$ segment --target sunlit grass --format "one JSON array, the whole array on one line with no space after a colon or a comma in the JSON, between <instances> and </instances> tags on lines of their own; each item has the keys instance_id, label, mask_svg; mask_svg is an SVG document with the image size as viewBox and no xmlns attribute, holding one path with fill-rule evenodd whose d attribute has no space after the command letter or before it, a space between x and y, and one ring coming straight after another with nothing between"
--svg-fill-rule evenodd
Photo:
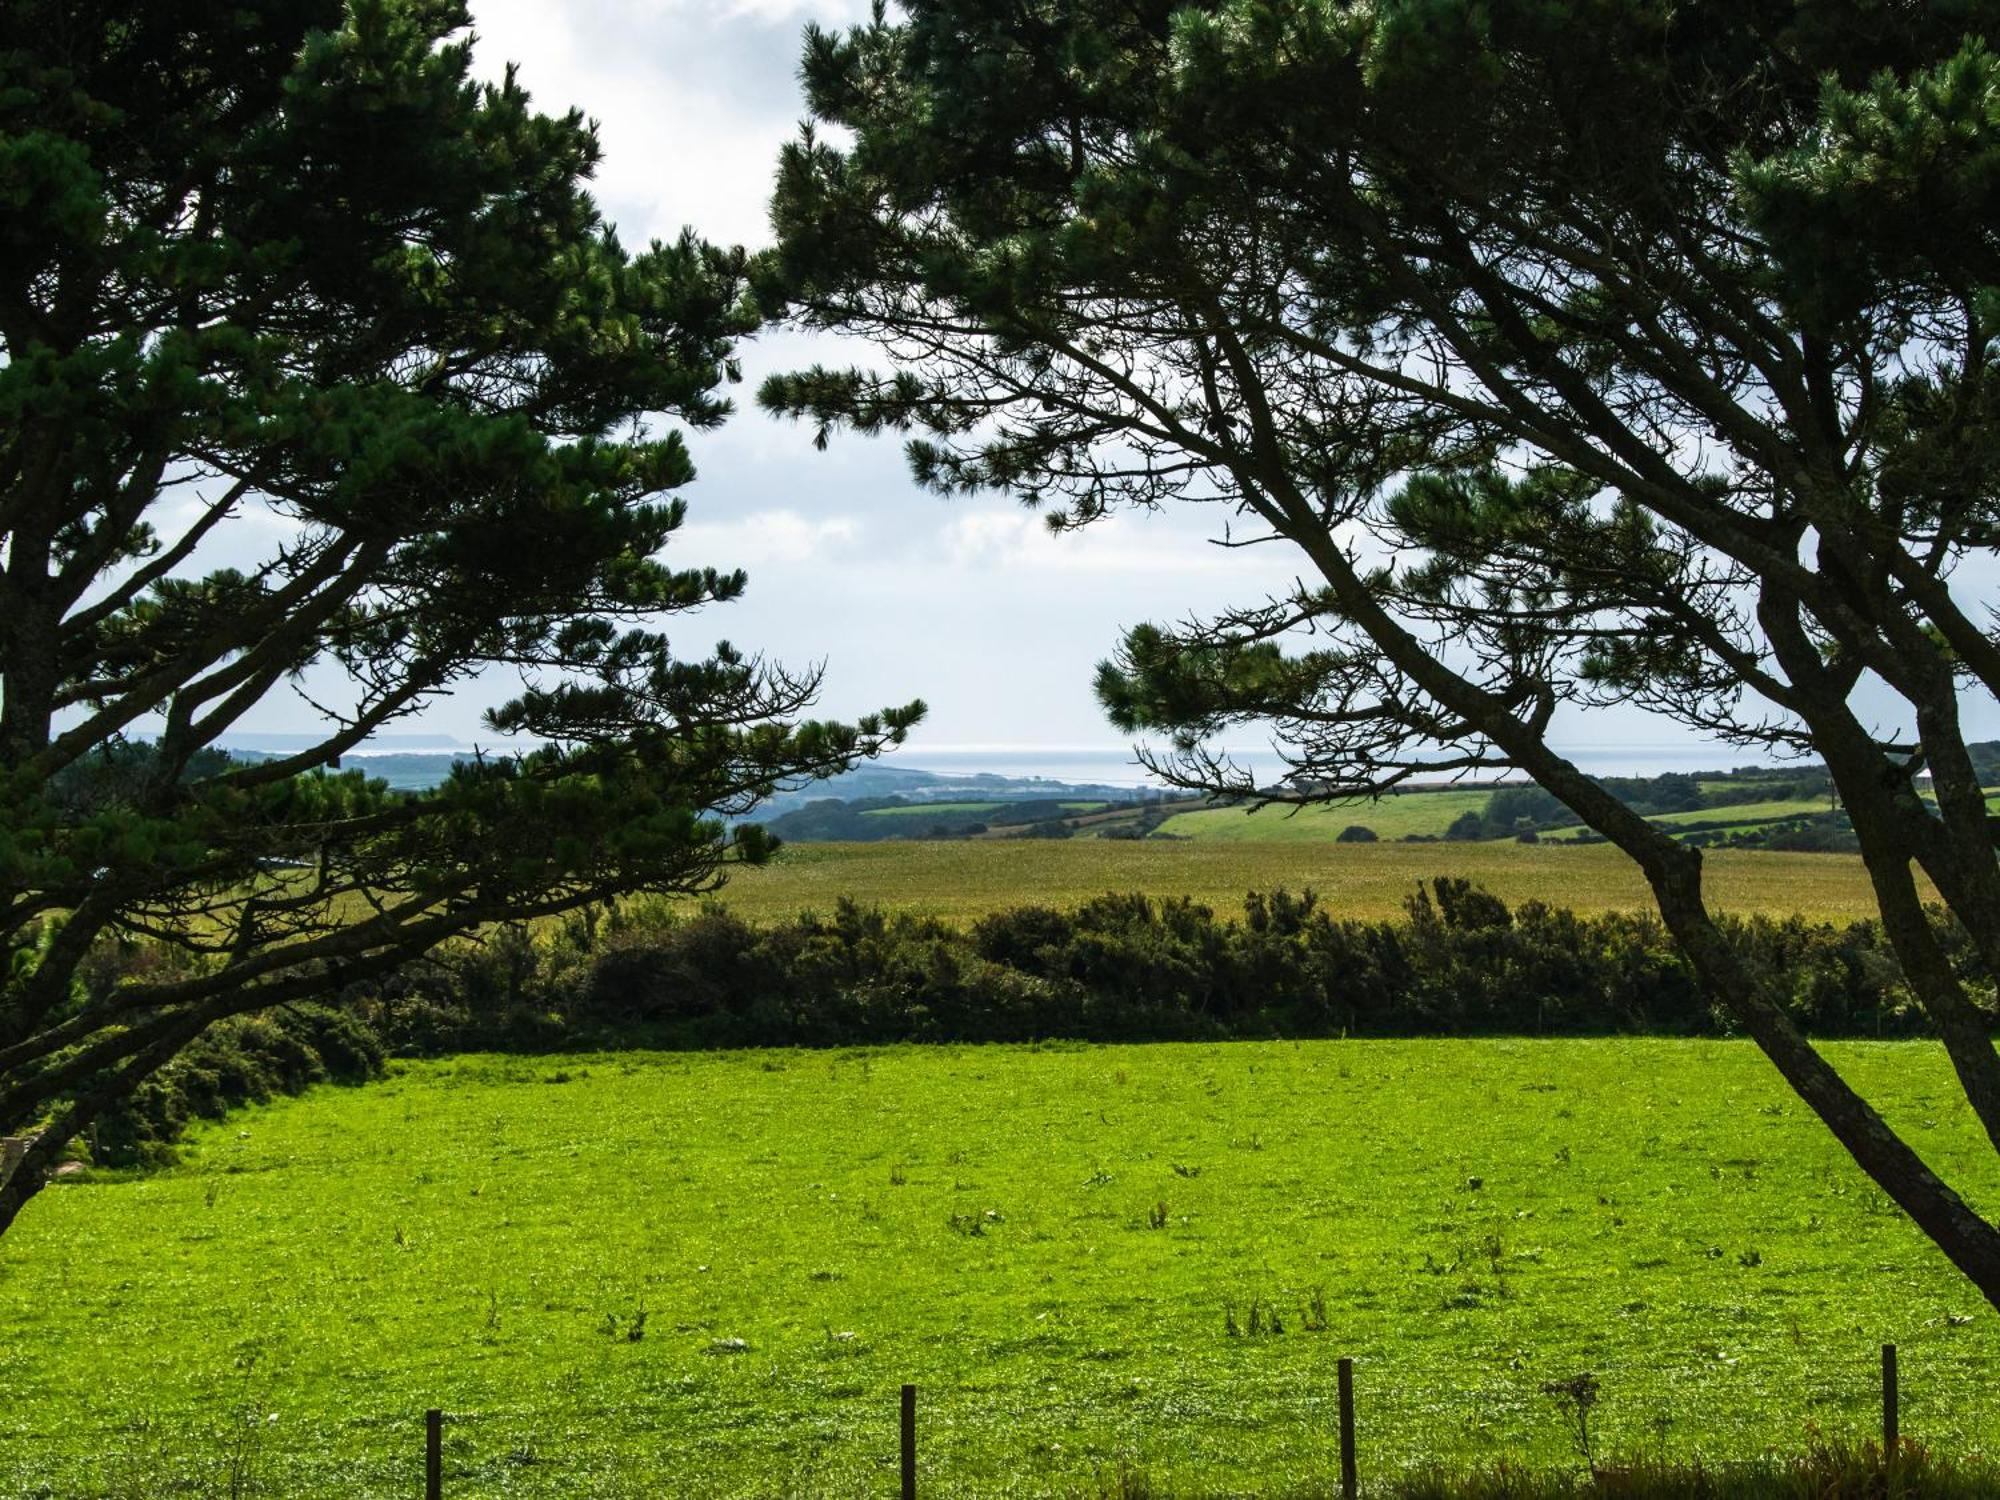
<instances>
[{"instance_id":1,"label":"sunlit grass","mask_svg":"<svg viewBox=\"0 0 2000 1500\"><path fill-rule=\"evenodd\" d=\"M1225 913L1239 911L1246 890L1313 887L1338 915L1374 919L1398 917L1417 881L1445 874L1474 879L1511 904L1533 898L1582 911L1651 908L1651 897L1635 864L1610 845L1558 847L1512 843L1341 845L1324 839L1281 841L1121 841L1081 838L1069 840L957 841L791 845L764 868L737 870L719 898L750 919L786 918L805 908L828 912L839 898L963 922L1005 907L1039 903L1067 908L1111 890L1191 897ZM1824 920L1850 920L1875 914L1869 884L1861 862L1852 856L1717 850L1704 854L1709 900L1718 910L1801 913Z\"/></svg>"},{"instance_id":2,"label":"sunlit grass","mask_svg":"<svg viewBox=\"0 0 2000 1500\"><path fill-rule=\"evenodd\" d=\"M1454 820L1467 812L1483 813L1493 793L1490 788L1403 793L1375 800L1294 808L1272 805L1256 809L1245 807L1217 807L1177 814L1163 822L1161 832L1184 837L1254 841L1312 840L1329 841L1352 824L1367 827L1382 839L1399 839L1412 833L1442 836Z\"/></svg>"},{"instance_id":3,"label":"sunlit grass","mask_svg":"<svg viewBox=\"0 0 2000 1500\"><path fill-rule=\"evenodd\" d=\"M902 817L929 814L978 812L1000 807L1001 803L989 801L938 801L899 806L864 809L862 815L877 817Z\"/></svg>"},{"instance_id":4,"label":"sunlit grass","mask_svg":"<svg viewBox=\"0 0 2000 1500\"><path fill-rule=\"evenodd\" d=\"M1624 1041L1396 1042L471 1059L408 1066L386 1085L316 1092L203 1131L186 1165L149 1178L52 1187L6 1238L0 1287L0 1494L157 1496L256 1428L265 1494L400 1497L415 1493L423 1409L446 1408L448 1496L878 1495L892 1493L897 1385L921 1385L926 1495L1071 1494L1123 1462L1145 1471L1156 1495L1324 1494L1332 1476L1334 1359L1358 1359L1364 1474L1518 1453L1546 1465L1571 1457L1542 1382L1595 1371L1603 1448L1731 1458L1802 1447L1809 1420L1838 1436L1874 1430L1878 1344L1902 1346L1905 1431L1952 1452L1993 1446L1997 1320L1742 1043ZM2000 1204L2000 1171L1933 1048L1908 1043L1828 1049L1981 1207Z\"/></svg>"},{"instance_id":5,"label":"sunlit grass","mask_svg":"<svg viewBox=\"0 0 2000 1500\"><path fill-rule=\"evenodd\" d=\"M1758 824L1823 814L1830 810L1824 798L1807 799L1779 799L1760 802L1719 806L1672 813L1649 815L1650 822L1672 828L1696 826L1707 828L1746 828ZM1582 830L1573 828L1550 831L1542 835L1543 839L1560 841L1576 838Z\"/></svg>"}]
</instances>

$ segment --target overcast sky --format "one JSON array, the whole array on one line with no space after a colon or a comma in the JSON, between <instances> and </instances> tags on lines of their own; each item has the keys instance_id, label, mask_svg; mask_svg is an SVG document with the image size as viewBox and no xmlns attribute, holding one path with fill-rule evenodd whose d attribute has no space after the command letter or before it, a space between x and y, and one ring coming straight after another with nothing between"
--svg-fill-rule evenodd
<instances>
[{"instance_id":1,"label":"overcast sky","mask_svg":"<svg viewBox=\"0 0 2000 1500\"><path fill-rule=\"evenodd\" d=\"M845 354L781 333L748 348L737 416L720 432L690 439L701 476L687 492L691 521L669 556L681 565L743 566L751 577L746 599L678 622L676 644L686 655L704 652L720 637L795 666L824 661L828 679L822 710L840 717L922 696L932 712L901 763L962 766L965 747L992 747L987 760L1004 763L1016 749L1115 748L1122 743L1094 706L1090 675L1126 626L1254 602L1287 584L1293 566L1280 548L1224 549L1204 543L1216 518L1199 507L1155 518L1122 519L1086 535L1050 539L1035 517L1003 498L941 501L913 487L896 443L836 435L829 452L814 452L807 431L765 418L751 400L762 372ZM479 71L494 77L511 60L541 109L579 108L599 122L605 159L595 186L604 212L632 248L690 225L710 240L755 246L768 242L765 204L777 152L802 115L795 73L805 23L846 24L866 14L866 0L472 0ZM1568 747L1669 766L1695 747L1674 726L1621 711L1558 727ZM443 703L415 727L482 741L477 715L503 688Z\"/></svg>"},{"instance_id":2,"label":"overcast sky","mask_svg":"<svg viewBox=\"0 0 2000 1500\"><path fill-rule=\"evenodd\" d=\"M754 408L755 383L766 370L853 355L783 334L765 336L747 351L737 416L720 432L690 438L701 477L687 492L691 518L672 554L679 563L742 566L751 575L747 598L677 624L683 650L705 649L718 636L790 664L826 662L825 711L842 716L921 696L932 711L905 760L922 762L921 750L970 746L1117 747L1122 743L1095 708L1090 676L1126 625L1255 600L1293 575L1275 549L1225 550L1205 545L1211 518L1204 513L1116 521L1096 533L1052 540L1034 516L1003 498L943 501L915 489L895 442L837 435L828 452L814 451L808 430L769 419ZM599 122L605 158L595 186L602 208L630 247L692 227L714 242L767 244L766 202L778 148L794 134L803 111L795 73L806 22L848 24L866 15L867 0L473 0L479 70L493 76L511 59L540 108L578 107ZM428 721L471 738L479 705L467 700Z\"/></svg>"}]
</instances>

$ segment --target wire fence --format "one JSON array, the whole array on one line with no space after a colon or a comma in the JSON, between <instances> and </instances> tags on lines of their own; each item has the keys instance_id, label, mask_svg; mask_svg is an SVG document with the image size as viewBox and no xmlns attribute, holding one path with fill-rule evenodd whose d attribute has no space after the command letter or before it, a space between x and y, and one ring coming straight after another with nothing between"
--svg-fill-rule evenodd
<instances>
[{"instance_id":1,"label":"wire fence","mask_svg":"<svg viewBox=\"0 0 2000 1500\"><path fill-rule=\"evenodd\" d=\"M1361 1457L1358 1450L1354 1359L1341 1356L1336 1366L1339 1490L1342 1500L1356 1500L1360 1492ZM919 1500L919 1387L907 1382L900 1387L898 1472L901 1500ZM1900 1371L1896 1344L1881 1345L1881 1427L1880 1450L1885 1462L1892 1462L1902 1447ZM446 1413L436 1407L425 1412L424 1500L444 1500L443 1433ZM1583 1376L1547 1388L1564 1401L1572 1420L1581 1424L1582 1447L1589 1452L1589 1418L1598 1391L1594 1377Z\"/></svg>"}]
</instances>

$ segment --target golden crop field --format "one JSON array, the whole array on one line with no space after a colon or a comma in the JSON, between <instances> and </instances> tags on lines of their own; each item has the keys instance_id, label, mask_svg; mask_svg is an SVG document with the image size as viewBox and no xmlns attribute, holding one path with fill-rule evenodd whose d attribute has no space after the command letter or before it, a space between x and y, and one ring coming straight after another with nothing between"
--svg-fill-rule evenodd
<instances>
[{"instance_id":1,"label":"golden crop field","mask_svg":"<svg viewBox=\"0 0 2000 1500\"><path fill-rule=\"evenodd\" d=\"M718 899L752 920L776 920L804 910L829 911L839 898L966 923L994 910L1036 903L1068 908L1107 892L1137 891L1160 897L1185 895L1227 913L1238 909L1247 890L1313 887L1340 916L1394 918L1417 881L1443 875L1470 878L1513 905L1532 898L1582 911L1649 908L1651 900L1636 866L1611 846L1520 845L1511 842L1456 844L1340 844L1319 840L1243 840L1133 841L1074 839L789 845L767 867L737 871ZM1827 920L1859 919L1875 913L1868 882L1859 858L1843 855L1714 850L1705 855L1711 904L1720 910L1803 914Z\"/></svg>"}]
</instances>

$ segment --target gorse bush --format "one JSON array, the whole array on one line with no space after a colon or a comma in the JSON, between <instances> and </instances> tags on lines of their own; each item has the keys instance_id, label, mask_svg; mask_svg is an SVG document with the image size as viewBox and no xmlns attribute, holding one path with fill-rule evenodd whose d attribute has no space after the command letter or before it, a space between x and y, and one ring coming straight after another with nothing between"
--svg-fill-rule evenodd
<instances>
[{"instance_id":1,"label":"gorse bush","mask_svg":"<svg viewBox=\"0 0 2000 1500\"><path fill-rule=\"evenodd\" d=\"M1514 909L1466 881L1440 878L1415 890L1401 922L1343 920L1311 893L1252 892L1234 919L1188 899L1109 893L1069 911L1030 905L990 915L963 930L933 919L838 902L831 912L755 926L716 904L690 910L655 904L580 916L539 932L511 925L346 993L339 1009L300 1008L216 1030L97 1134L98 1159L131 1162L159 1154L189 1119L318 1081L370 1077L384 1055L636 1045L686 1048L1071 1039L1110 1042L1344 1036L1656 1034L1717 1037L1731 1032L1656 917L1639 912L1584 915L1531 900ZM1789 1012L1813 1034L1828 1037L1910 1037L1926 1031L1877 925L1750 917L1727 920L1728 937ZM1964 935L1941 919L1940 934L1961 970L1988 993Z\"/></svg>"}]
</instances>

